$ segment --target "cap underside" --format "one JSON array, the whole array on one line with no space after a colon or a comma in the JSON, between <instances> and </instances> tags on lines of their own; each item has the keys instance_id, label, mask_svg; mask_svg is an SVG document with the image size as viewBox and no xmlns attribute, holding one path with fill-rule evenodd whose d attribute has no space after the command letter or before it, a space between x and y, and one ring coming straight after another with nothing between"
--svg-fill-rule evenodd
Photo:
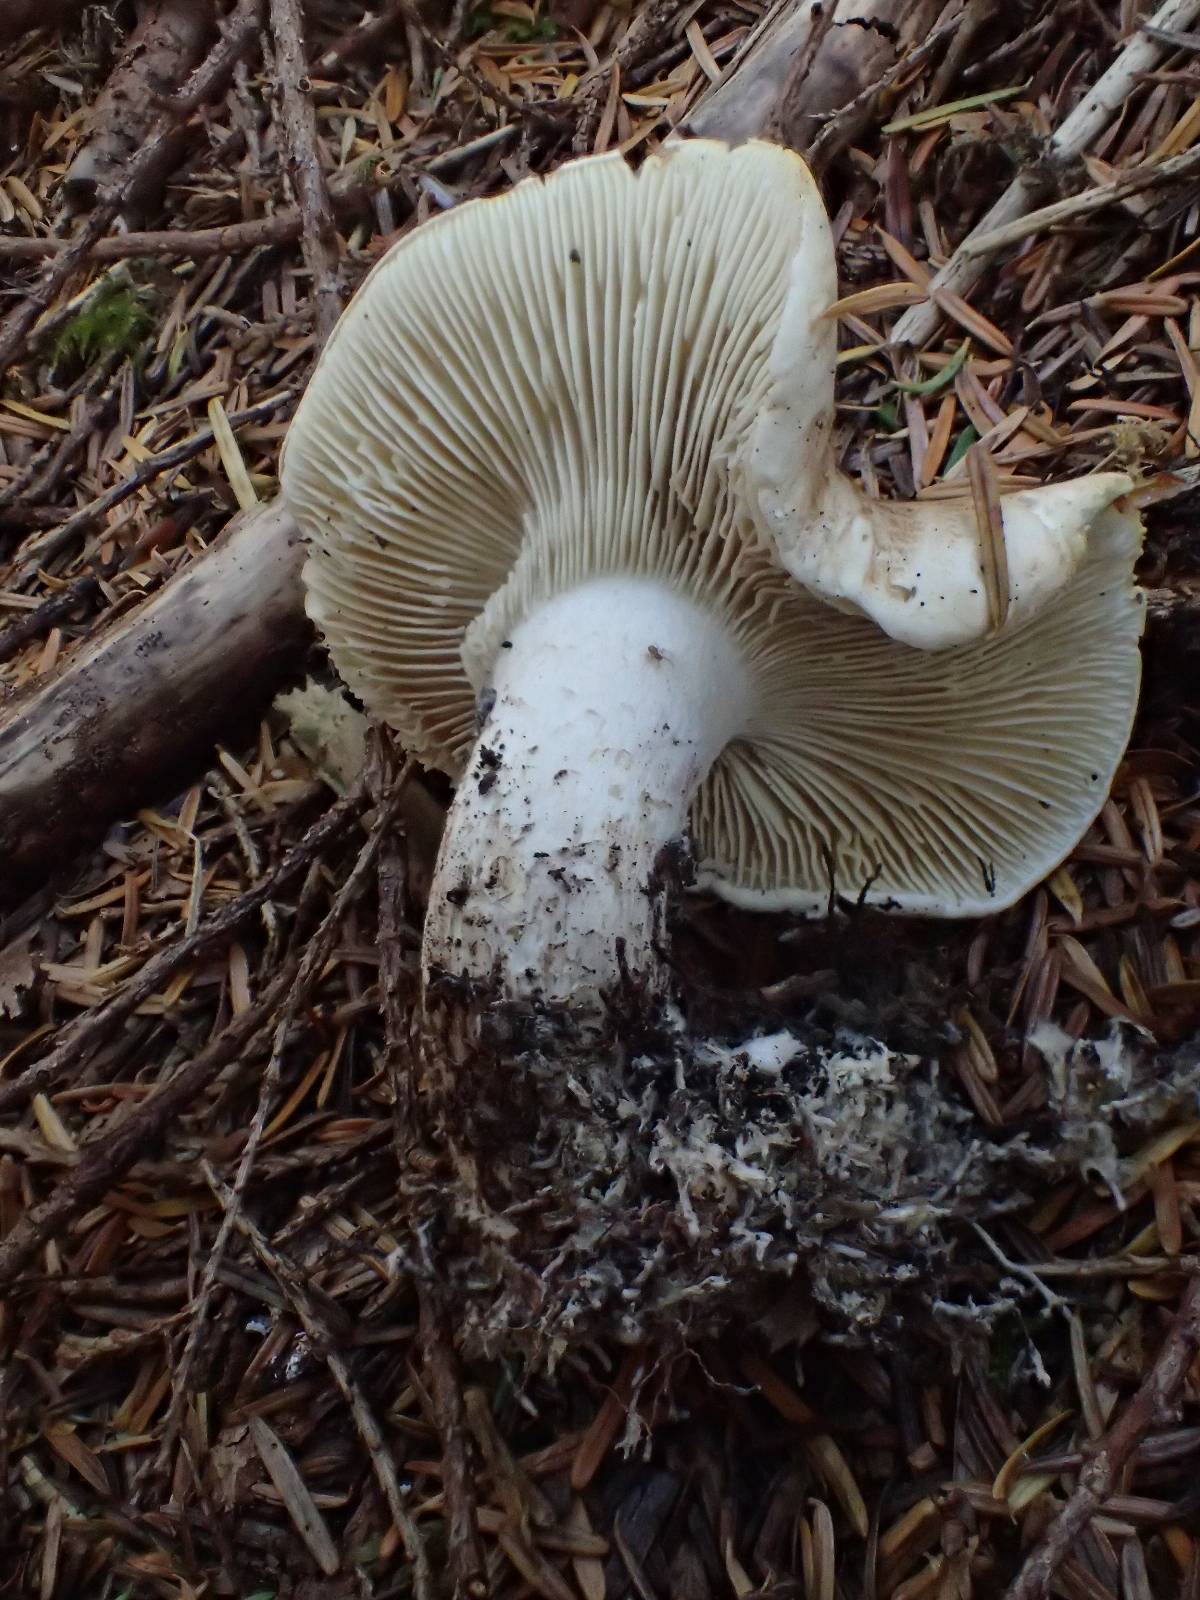
<instances>
[{"instance_id":1,"label":"cap underside","mask_svg":"<svg viewBox=\"0 0 1200 1600\"><path fill-rule=\"evenodd\" d=\"M1061 862L1101 808L1130 732L1137 702L1144 598L1130 576L1142 535L1137 518L1111 510L1095 524L1084 562L1053 603L1024 622L954 650L928 652L894 642L869 619L845 614L796 591L778 617L781 635L807 640L804 651L776 652L776 670L761 677L778 731L725 750L695 803L697 840L751 839L736 863L715 852L701 872L705 881L738 903L765 908L823 912L833 896L880 906L945 915L983 914L1001 909Z\"/></svg>"},{"instance_id":2,"label":"cap underside","mask_svg":"<svg viewBox=\"0 0 1200 1600\"><path fill-rule=\"evenodd\" d=\"M725 616L759 684L753 725L719 759L693 806L696 843L708 881L746 903L820 910L831 893L953 915L998 908L1061 858L1098 809L1129 730L1137 688L1136 644L1143 613L1129 576L1137 539L1134 520L1108 513L1074 579L1048 610L983 642L934 655L896 643L865 618L840 613L799 588L778 566L731 489L730 458L771 396L770 354L797 271L809 274L815 319L836 293L827 221L813 182L798 158L765 144L725 147L695 140L651 157L635 175L618 155L574 163L498 198L455 209L411 234L379 263L333 335L287 439L282 470L285 495L310 543L308 605L346 682L426 760L456 775L475 738L475 696L504 637L538 599L600 574L632 571L665 580ZM813 370L814 391L832 387L832 371Z\"/></svg>"}]
</instances>

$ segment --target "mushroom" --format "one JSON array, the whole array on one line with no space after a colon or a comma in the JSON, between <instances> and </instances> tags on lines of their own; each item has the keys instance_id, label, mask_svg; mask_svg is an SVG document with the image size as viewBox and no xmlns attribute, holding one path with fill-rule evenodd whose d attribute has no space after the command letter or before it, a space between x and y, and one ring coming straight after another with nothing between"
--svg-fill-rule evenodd
<instances>
[{"instance_id":1,"label":"mushroom","mask_svg":"<svg viewBox=\"0 0 1200 1600\"><path fill-rule=\"evenodd\" d=\"M1009 496L1001 502L1008 593L989 594L973 501L874 502L838 471L832 442L836 272L828 220L814 180L799 157L774 145L671 142L634 172L618 153L586 158L440 216L398 242L377 264L331 338L287 436L281 475L287 500L310 544L306 602L345 681L420 757L458 780L432 887L423 952L425 976L464 979L587 1014L622 975L664 994L664 906L674 845L689 840L701 882L741 904L819 912L837 894L902 911L964 916L1002 909L1062 860L1098 812L1129 733L1137 695L1143 604L1131 574L1142 534L1124 475L1107 473Z\"/></svg>"}]
</instances>

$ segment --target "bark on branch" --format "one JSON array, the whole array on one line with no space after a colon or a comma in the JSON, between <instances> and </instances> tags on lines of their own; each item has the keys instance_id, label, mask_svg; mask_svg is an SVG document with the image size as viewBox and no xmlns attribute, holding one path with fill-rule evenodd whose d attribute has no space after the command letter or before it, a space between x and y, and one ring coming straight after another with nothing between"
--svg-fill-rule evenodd
<instances>
[{"instance_id":1,"label":"bark on branch","mask_svg":"<svg viewBox=\"0 0 1200 1600\"><path fill-rule=\"evenodd\" d=\"M207 761L215 741L259 714L287 675L297 669L310 636L300 584L301 551L295 525L279 505L273 505L239 515L213 547L144 606L91 640L51 679L0 705L0 858L6 866L0 895L10 899L51 863L94 838L107 822L165 792L194 761Z\"/></svg>"},{"instance_id":2,"label":"bark on branch","mask_svg":"<svg viewBox=\"0 0 1200 1600\"><path fill-rule=\"evenodd\" d=\"M82 209L91 206L101 192L120 180L124 168L150 134L160 114L159 101L197 67L213 37L215 21L211 0L153 0L142 8L138 23L88 116L88 136L68 167L62 182L70 203ZM151 212L188 139L187 128L178 122L158 137L154 160L140 163L135 183L123 185L120 193L125 215Z\"/></svg>"},{"instance_id":3,"label":"bark on branch","mask_svg":"<svg viewBox=\"0 0 1200 1600\"><path fill-rule=\"evenodd\" d=\"M321 164L315 111L311 97L304 48L303 25L299 0L270 0L280 104L279 126L290 180L301 216L303 256L310 275L318 348L324 345L340 314L341 298L337 275L338 237L328 189Z\"/></svg>"},{"instance_id":4,"label":"bark on branch","mask_svg":"<svg viewBox=\"0 0 1200 1600\"><path fill-rule=\"evenodd\" d=\"M860 123L870 114L873 87L882 83L913 42L926 31L940 8L937 0L837 0L832 9L825 0L801 0L800 4L769 10L754 41L731 75L705 96L683 122L684 130L696 136L722 139L733 144L764 135L806 154L811 149L828 117L854 105L860 107ZM850 138L857 129L851 125L845 131Z\"/></svg>"}]
</instances>

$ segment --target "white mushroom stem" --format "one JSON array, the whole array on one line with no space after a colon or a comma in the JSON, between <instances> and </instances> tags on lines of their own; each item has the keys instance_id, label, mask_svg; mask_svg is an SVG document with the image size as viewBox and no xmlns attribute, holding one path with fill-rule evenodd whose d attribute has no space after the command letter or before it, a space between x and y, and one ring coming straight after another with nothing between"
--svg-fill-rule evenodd
<instances>
[{"instance_id":1,"label":"white mushroom stem","mask_svg":"<svg viewBox=\"0 0 1200 1600\"><path fill-rule=\"evenodd\" d=\"M660 955L665 895L662 851L683 837L696 788L728 741L745 729L751 710L750 677L723 621L654 580L618 577L595 580L543 602L522 622L499 652L485 698L495 696L451 808L430 895L422 962L427 978L441 976L496 982L502 994L589 1009L626 969L653 992L664 987Z\"/></svg>"}]
</instances>

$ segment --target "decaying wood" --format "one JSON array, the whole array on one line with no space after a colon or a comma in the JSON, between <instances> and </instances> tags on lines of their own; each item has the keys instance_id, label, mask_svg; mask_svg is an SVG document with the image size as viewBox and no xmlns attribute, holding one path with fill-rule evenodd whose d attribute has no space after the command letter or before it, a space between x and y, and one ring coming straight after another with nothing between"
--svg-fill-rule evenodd
<instances>
[{"instance_id":1,"label":"decaying wood","mask_svg":"<svg viewBox=\"0 0 1200 1600\"><path fill-rule=\"evenodd\" d=\"M150 133L161 112L160 101L198 65L215 32L215 20L210 0L151 0L144 7L126 47L90 111L88 137L67 168L63 182L68 201L81 208L92 204L100 192L119 180L124 167ZM122 185L122 202L125 216L152 210L186 143L186 130L177 123L155 144L155 160L140 163L136 184Z\"/></svg>"},{"instance_id":2,"label":"decaying wood","mask_svg":"<svg viewBox=\"0 0 1200 1600\"><path fill-rule=\"evenodd\" d=\"M803 152L809 150L826 117L862 97L900 58L938 8L924 0L838 0L832 11L819 0L804 0L800 5L779 7L769 11L756 40L733 73L702 100L684 122L684 130L698 137L720 138L732 143L766 135ZM864 119L869 112L869 96L862 109Z\"/></svg>"},{"instance_id":3,"label":"decaying wood","mask_svg":"<svg viewBox=\"0 0 1200 1600\"><path fill-rule=\"evenodd\" d=\"M7 864L0 895L13 896L26 881L94 834L104 821L164 793L192 760L207 760L215 740L235 724L258 716L287 675L296 669L310 635L300 588L301 550L294 522L277 504L240 514L213 548L139 610L90 640L54 677L0 708L0 858Z\"/></svg>"}]
</instances>

